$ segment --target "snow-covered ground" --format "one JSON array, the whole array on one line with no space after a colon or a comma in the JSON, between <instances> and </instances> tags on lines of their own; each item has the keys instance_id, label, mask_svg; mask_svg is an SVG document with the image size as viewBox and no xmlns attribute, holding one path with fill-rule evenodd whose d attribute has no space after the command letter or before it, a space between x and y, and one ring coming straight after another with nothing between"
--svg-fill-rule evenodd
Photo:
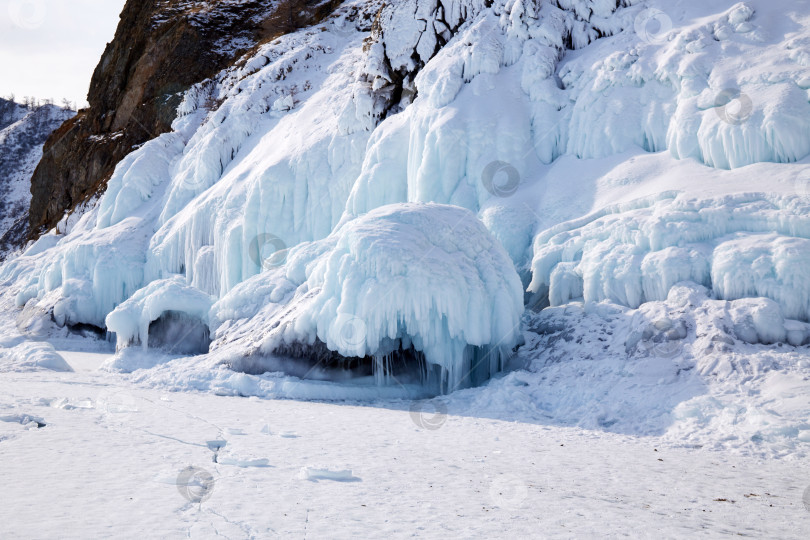
<instances>
[{"instance_id":1,"label":"snow-covered ground","mask_svg":"<svg viewBox=\"0 0 810 540\"><path fill-rule=\"evenodd\" d=\"M3 482L0 528L3 538L174 537L209 538L352 538L372 536L446 538L497 537L629 537L642 538L747 536L761 538L806 538L810 527L810 513L801 500L810 482L810 467L805 459L763 460L730 452L675 447L656 436L636 436L561 426L553 422L527 421L509 411L482 415L451 402L436 415L432 406L416 407L406 401L370 403L323 403L221 396L135 387L114 374L78 371L74 373L39 372L7 374L0 378L0 472Z\"/></svg>"},{"instance_id":2,"label":"snow-covered ground","mask_svg":"<svg viewBox=\"0 0 810 540\"><path fill-rule=\"evenodd\" d=\"M810 530L810 466L807 461L808 357L792 347L738 344L720 331L708 336L706 326L729 312L725 302L705 300L698 285L679 287L667 302L645 303L639 311L603 303L552 308L530 317L520 358L532 364L474 388L431 399L408 399L406 391L387 399L383 388L369 384L363 400L320 401L277 399L278 395L309 397L364 397L358 385L302 380L281 373L249 376L186 359L126 375L108 368L114 360L113 343L65 332L40 342L30 334L23 338L6 315L0 345L0 473L4 479L0 532L4 538L142 537L146 526L149 536L207 538L325 537L350 539L369 535L441 537L715 537L736 535L776 538L805 538ZM656 336L684 324L685 340L656 340ZM67 370L29 364L39 359L62 359ZM29 363L20 367L8 355L22 346Z\"/></svg>"}]
</instances>

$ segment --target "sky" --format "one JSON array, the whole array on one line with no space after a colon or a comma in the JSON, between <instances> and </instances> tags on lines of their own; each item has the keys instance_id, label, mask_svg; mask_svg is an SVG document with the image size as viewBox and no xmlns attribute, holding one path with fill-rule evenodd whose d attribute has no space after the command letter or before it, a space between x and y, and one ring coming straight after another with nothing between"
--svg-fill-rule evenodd
<instances>
[{"instance_id":1,"label":"sky","mask_svg":"<svg viewBox=\"0 0 810 540\"><path fill-rule=\"evenodd\" d=\"M80 106L85 106L90 80L107 43L113 38L125 0L0 0L0 96L6 97L13 93L19 102L23 96L54 99L58 103L65 98Z\"/></svg>"}]
</instances>

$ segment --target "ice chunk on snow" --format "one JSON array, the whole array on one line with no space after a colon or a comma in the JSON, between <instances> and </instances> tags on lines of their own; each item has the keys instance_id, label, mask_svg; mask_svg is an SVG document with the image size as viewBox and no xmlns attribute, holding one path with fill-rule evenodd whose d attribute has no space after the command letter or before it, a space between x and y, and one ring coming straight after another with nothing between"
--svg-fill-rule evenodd
<instances>
[{"instance_id":1,"label":"ice chunk on snow","mask_svg":"<svg viewBox=\"0 0 810 540\"><path fill-rule=\"evenodd\" d=\"M810 320L810 239L785 237L772 234L743 236L723 243L714 250L712 264L712 279L715 290L720 297L727 299L736 299L757 296L771 298L779 303L788 317L795 319Z\"/></svg>"},{"instance_id":2,"label":"ice chunk on snow","mask_svg":"<svg viewBox=\"0 0 810 540\"><path fill-rule=\"evenodd\" d=\"M185 279L181 276L174 276L167 279L155 281L137 292L106 317L106 327L117 335L117 347L120 349L132 344L141 344L145 350L148 346L150 324L168 313L185 315L207 326L208 322L208 313L213 303L213 298L199 290L186 284Z\"/></svg>"},{"instance_id":3,"label":"ice chunk on snow","mask_svg":"<svg viewBox=\"0 0 810 540\"><path fill-rule=\"evenodd\" d=\"M360 481L360 478L353 476L352 470L348 469L340 470L331 470L327 468L318 468L310 466L307 466L300 469L298 477L304 480L308 480L316 482L319 480L328 480L340 482L353 482Z\"/></svg>"},{"instance_id":4,"label":"ice chunk on snow","mask_svg":"<svg viewBox=\"0 0 810 540\"><path fill-rule=\"evenodd\" d=\"M797 347L805 344L808 337L808 325L799 321L791 320L785 320L785 336L788 343L793 346Z\"/></svg>"},{"instance_id":5,"label":"ice chunk on snow","mask_svg":"<svg viewBox=\"0 0 810 540\"><path fill-rule=\"evenodd\" d=\"M737 300L730 303L729 312L734 325L734 330L738 338L748 343L754 344L759 343L769 344L786 342L786 323L779 305L773 301L765 298L746 299Z\"/></svg>"},{"instance_id":6,"label":"ice chunk on snow","mask_svg":"<svg viewBox=\"0 0 810 540\"><path fill-rule=\"evenodd\" d=\"M275 100L273 104L272 109L274 111L284 112L292 110L294 107L294 99L292 95L287 95L279 98Z\"/></svg>"}]
</instances>

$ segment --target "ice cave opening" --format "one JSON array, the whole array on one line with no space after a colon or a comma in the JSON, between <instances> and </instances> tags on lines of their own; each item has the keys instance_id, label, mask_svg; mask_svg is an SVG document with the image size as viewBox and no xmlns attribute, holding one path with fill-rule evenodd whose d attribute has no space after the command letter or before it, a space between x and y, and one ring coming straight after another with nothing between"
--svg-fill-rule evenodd
<instances>
[{"instance_id":1,"label":"ice cave opening","mask_svg":"<svg viewBox=\"0 0 810 540\"><path fill-rule=\"evenodd\" d=\"M226 363L230 369L252 375L279 372L303 379L322 381L383 386L395 386L418 385L425 391L434 395L447 394L456 390L483 385L499 372L507 368L508 356L498 347L468 345L463 349L461 362L456 362L458 373L452 373L440 365L427 361L425 354L415 348L409 340L385 339L378 351L373 354L362 356L345 356L328 348L323 341L317 338L313 344L299 342L279 345L271 355L249 355L230 360Z\"/></svg>"},{"instance_id":2,"label":"ice cave opening","mask_svg":"<svg viewBox=\"0 0 810 540\"><path fill-rule=\"evenodd\" d=\"M158 348L174 354L195 355L208 353L211 340L209 328L205 323L198 318L182 312L169 310L164 312L155 320L149 324L148 333L148 347L153 348Z\"/></svg>"},{"instance_id":3,"label":"ice cave opening","mask_svg":"<svg viewBox=\"0 0 810 540\"><path fill-rule=\"evenodd\" d=\"M78 323L74 324L67 324L66 326L69 332L86 338L91 338L103 341L106 341L112 339L109 333L106 329L87 323Z\"/></svg>"},{"instance_id":4,"label":"ice cave opening","mask_svg":"<svg viewBox=\"0 0 810 540\"><path fill-rule=\"evenodd\" d=\"M330 350L323 341L317 339L311 344L297 342L289 344L285 343L277 346L271 355L247 356L228 362L229 367L233 370L255 375L278 371L304 379L338 382L373 382L377 384L428 384L439 376L438 366L430 366L426 361L423 353L415 350L412 346L403 347L401 342L389 348L389 353L361 356L345 356L336 351Z\"/></svg>"}]
</instances>

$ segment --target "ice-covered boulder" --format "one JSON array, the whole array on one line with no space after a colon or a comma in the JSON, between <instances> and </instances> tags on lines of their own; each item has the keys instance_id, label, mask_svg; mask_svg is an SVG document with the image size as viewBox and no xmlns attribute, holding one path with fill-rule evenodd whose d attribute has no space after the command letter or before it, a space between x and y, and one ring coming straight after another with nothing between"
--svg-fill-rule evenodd
<instances>
[{"instance_id":1,"label":"ice-covered boulder","mask_svg":"<svg viewBox=\"0 0 810 540\"><path fill-rule=\"evenodd\" d=\"M150 345L168 347L171 351L179 353L193 353L208 352L208 313L213 303L213 298L201 291L187 284L183 276L174 276L167 279L154 281L134 294L106 317L106 325L109 330L116 333L117 348L121 349L128 346L140 344L146 350Z\"/></svg>"},{"instance_id":2,"label":"ice-covered boulder","mask_svg":"<svg viewBox=\"0 0 810 540\"><path fill-rule=\"evenodd\" d=\"M523 311L522 283L507 253L473 213L458 207L433 204L401 204L382 207L347 223L324 240L300 246L290 252L284 279L300 284L294 298L286 297L289 309L264 310L250 320L224 325L217 331L217 338L227 340L227 333L239 332L253 339L264 334L256 354L282 354L297 346L310 346L320 343L345 358L373 358L375 375L384 378L391 374L387 367L396 356L409 350L423 355L428 367L437 366L443 391L481 382L499 370L521 339L520 318ZM228 313L230 304L244 304L239 288L216 304L213 312ZM267 287L263 290L274 292L279 289Z\"/></svg>"},{"instance_id":3,"label":"ice-covered boulder","mask_svg":"<svg viewBox=\"0 0 810 540\"><path fill-rule=\"evenodd\" d=\"M761 296L773 299L781 305L786 316L797 319L810 320L810 239L786 237L775 234L760 234L758 235L742 235L722 243L714 250L712 260L712 278L715 291L718 296L728 299L738 299Z\"/></svg>"},{"instance_id":4,"label":"ice-covered boulder","mask_svg":"<svg viewBox=\"0 0 810 540\"><path fill-rule=\"evenodd\" d=\"M745 342L753 344L760 343L770 344L786 342L787 333L786 323L779 305L771 300L763 298L743 299L730 302L728 310L733 324L733 330L736 337Z\"/></svg>"},{"instance_id":5,"label":"ice-covered boulder","mask_svg":"<svg viewBox=\"0 0 810 540\"><path fill-rule=\"evenodd\" d=\"M612 206L590 216L558 225L535 236L530 291L536 294L535 304L563 305L570 299L581 298L585 301L608 301L634 308L646 302L664 300L673 286L680 281L691 281L710 287L720 299L735 300L750 297L765 297L777 302L788 318L810 320L810 291L806 271L810 263L810 223L805 202L797 198L759 192L719 197L697 199L684 194L673 197L667 195Z\"/></svg>"}]
</instances>

